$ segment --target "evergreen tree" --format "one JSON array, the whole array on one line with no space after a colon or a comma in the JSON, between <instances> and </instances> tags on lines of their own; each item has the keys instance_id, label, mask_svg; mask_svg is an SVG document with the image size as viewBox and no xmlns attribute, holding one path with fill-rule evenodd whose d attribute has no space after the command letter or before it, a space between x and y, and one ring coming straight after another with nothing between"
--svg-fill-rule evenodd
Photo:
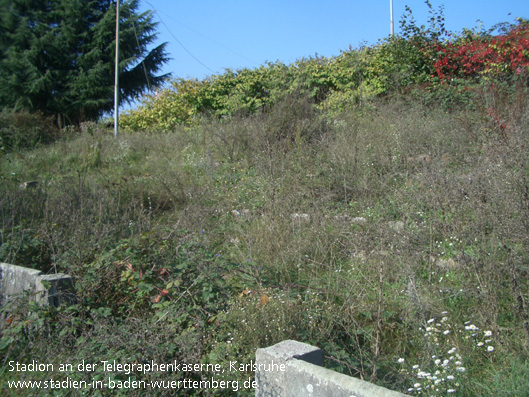
<instances>
[{"instance_id":1,"label":"evergreen tree","mask_svg":"<svg viewBox=\"0 0 529 397\"><path fill-rule=\"evenodd\" d=\"M68 123L78 123L85 120L94 120L113 108L116 2L108 0L0 0L0 107L19 110L39 111L46 115L56 115ZM146 91L162 83L169 75L155 75L168 59L164 43L149 51L148 46L156 40L156 25L150 12L138 14L139 0L128 0L120 4L120 100L130 102Z\"/></svg>"}]
</instances>

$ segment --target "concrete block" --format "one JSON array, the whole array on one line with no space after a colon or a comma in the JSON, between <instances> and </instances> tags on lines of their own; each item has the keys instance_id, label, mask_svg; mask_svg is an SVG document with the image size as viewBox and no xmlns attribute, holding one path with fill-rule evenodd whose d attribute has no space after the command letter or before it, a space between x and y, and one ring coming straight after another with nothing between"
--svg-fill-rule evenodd
<instances>
[{"instance_id":1,"label":"concrete block","mask_svg":"<svg viewBox=\"0 0 529 397\"><path fill-rule=\"evenodd\" d=\"M403 394L321 367L323 360L322 351L316 347L296 341L288 340L264 349L258 349L256 353L256 378L257 386L255 395L259 397L270 397L275 396L288 397L293 396L336 397L394 397L405 396ZM269 371L268 368L274 368L274 371Z\"/></svg>"},{"instance_id":2,"label":"concrete block","mask_svg":"<svg viewBox=\"0 0 529 397\"><path fill-rule=\"evenodd\" d=\"M37 291L40 296L40 303L56 307L63 304L72 304L76 302L75 290L73 280L68 274L58 273L57 274L41 275L37 283L36 288Z\"/></svg>"},{"instance_id":3,"label":"concrete block","mask_svg":"<svg viewBox=\"0 0 529 397\"><path fill-rule=\"evenodd\" d=\"M71 303L75 302L75 296L73 279L68 275L61 273L47 275L38 270L5 263L0 263L0 299L2 303L8 300L22 296L27 292L32 300L45 305L56 306L65 303Z\"/></svg>"}]
</instances>

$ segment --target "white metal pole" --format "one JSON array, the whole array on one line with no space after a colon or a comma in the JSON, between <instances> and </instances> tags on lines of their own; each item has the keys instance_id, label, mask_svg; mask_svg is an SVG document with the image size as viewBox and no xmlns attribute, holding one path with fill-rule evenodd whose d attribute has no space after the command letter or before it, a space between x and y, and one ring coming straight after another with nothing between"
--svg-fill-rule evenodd
<instances>
[{"instance_id":1,"label":"white metal pole","mask_svg":"<svg viewBox=\"0 0 529 397\"><path fill-rule=\"evenodd\" d=\"M390 0L390 33L392 37L394 34L394 30L393 13L393 0Z\"/></svg>"},{"instance_id":2,"label":"white metal pole","mask_svg":"<svg viewBox=\"0 0 529 397\"><path fill-rule=\"evenodd\" d=\"M115 61L115 76L114 99L114 136L117 138L119 135L119 14L120 16L119 7L119 0L116 0L116 38Z\"/></svg>"}]
</instances>

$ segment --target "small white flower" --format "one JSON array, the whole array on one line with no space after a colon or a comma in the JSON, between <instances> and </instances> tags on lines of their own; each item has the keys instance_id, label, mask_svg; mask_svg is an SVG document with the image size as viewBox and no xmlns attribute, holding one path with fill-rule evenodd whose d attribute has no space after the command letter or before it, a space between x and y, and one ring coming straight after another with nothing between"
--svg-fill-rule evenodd
<instances>
[{"instance_id":1,"label":"small white flower","mask_svg":"<svg viewBox=\"0 0 529 397\"><path fill-rule=\"evenodd\" d=\"M438 365L442 362L441 361L440 359L436 359L435 362L436 365Z\"/></svg>"},{"instance_id":2,"label":"small white flower","mask_svg":"<svg viewBox=\"0 0 529 397\"><path fill-rule=\"evenodd\" d=\"M492 331L485 331L484 334L484 336L492 336Z\"/></svg>"},{"instance_id":3,"label":"small white flower","mask_svg":"<svg viewBox=\"0 0 529 397\"><path fill-rule=\"evenodd\" d=\"M479 347L483 346L485 344L482 342L478 342L477 345Z\"/></svg>"},{"instance_id":4,"label":"small white flower","mask_svg":"<svg viewBox=\"0 0 529 397\"><path fill-rule=\"evenodd\" d=\"M493 346L489 346L488 345L487 350L490 352L494 351L494 347Z\"/></svg>"},{"instance_id":5,"label":"small white flower","mask_svg":"<svg viewBox=\"0 0 529 397\"><path fill-rule=\"evenodd\" d=\"M450 331L449 330L445 330L443 333L444 335L448 335Z\"/></svg>"},{"instance_id":6,"label":"small white flower","mask_svg":"<svg viewBox=\"0 0 529 397\"><path fill-rule=\"evenodd\" d=\"M447 378L448 380L452 380L456 378L452 375L448 375Z\"/></svg>"},{"instance_id":7,"label":"small white flower","mask_svg":"<svg viewBox=\"0 0 529 397\"><path fill-rule=\"evenodd\" d=\"M449 389L448 388L447 393L454 393L457 391L453 389Z\"/></svg>"},{"instance_id":8,"label":"small white flower","mask_svg":"<svg viewBox=\"0 0 529 397\"><path fill-rule=\"evenodd\" d=\"M419 365L415 365L411 368L414 369L418 369L419 367Z\"/></svg>"},{"instance_id":9,"label":"small white flower","mask_svg":"<svg viewBox=\"0 0 529 397\"><path fill-rule=\"evenodd\" d=\"M398 363L404 363L405 359L403 358L399 358L398 361Z\"/></svg>"},{"instance_id":10,"label":"small white flower","mask_svg":"<svg viewBox=\"0 0 529 397\"><path fill-rule=\"evenodd\" d=\"M427 321L428 325L429 324L434 322L436 320L433 318Z\"/></svg>"},{"instance_id":11,"label":"small white flower","mask_svg":"<svg viewBox=\"0 0 529 397\"><path fill-rule=\"evenodd\" d=\"M465 372L466 370L466 368L464 367L458 367L457 370L459 372Z\"/></svg>"}]
</instances>

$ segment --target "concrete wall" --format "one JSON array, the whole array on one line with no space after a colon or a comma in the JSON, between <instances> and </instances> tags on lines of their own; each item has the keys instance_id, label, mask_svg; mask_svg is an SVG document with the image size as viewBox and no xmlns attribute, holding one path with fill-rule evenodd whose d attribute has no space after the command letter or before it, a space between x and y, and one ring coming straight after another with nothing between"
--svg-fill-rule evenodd
<instances>
[{"instance_id":1,"label":"concrete wall","mask_svg":"<svg viewBox=\"0 0 529 397\"><path fill-rule=\"evenodd\" d=\"M2 304L7 300L23 296L27 291L31 299L43 304L53 306L57 306L62 303L69 303L75 301L74 286L72 278L68 275L62 273L47 275L38 270L4 263L0 263L0 301Z\"/></svg>"},{"instance_id":2,"label":"concrete wall","mask_svg":"<svg viewBox=\"0 0 529 397\"><path fill-rule=\"evenodd\" d=\"M404 394L387 389L356 378L350 377L322 367L323 359L323 353L319 348L303 343L291 340L286 340L268 348L258 349L256 353L256 378L257 386L255 395L259 397L271 396L291 397L297 396L340 397L393 397L404 396Z\"/></svg>"}]
</instances>

